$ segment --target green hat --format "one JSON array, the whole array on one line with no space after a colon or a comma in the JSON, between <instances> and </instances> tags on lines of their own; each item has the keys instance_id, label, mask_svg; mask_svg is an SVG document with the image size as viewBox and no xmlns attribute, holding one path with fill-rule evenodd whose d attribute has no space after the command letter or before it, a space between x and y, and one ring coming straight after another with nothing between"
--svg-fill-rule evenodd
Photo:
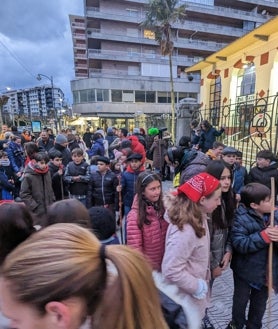
<instances>
[{"instance_id":1,"label":"green hat","mask_svg":"<svg viewBox=\"0 0 278 329\"><path fill-rule=\"evenodd\" d=\"M148 133L150 136L154 136L159 134L159 129L154 127L152 127L148 129Z\"/></svg>"}]
</instances>

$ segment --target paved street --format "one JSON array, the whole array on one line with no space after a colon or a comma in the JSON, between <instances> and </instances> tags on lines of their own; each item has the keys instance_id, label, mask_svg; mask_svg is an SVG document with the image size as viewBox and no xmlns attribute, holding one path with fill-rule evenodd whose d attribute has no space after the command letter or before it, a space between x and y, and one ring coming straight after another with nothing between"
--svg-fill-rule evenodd
<instances>
[{"instance_id":1,"label":"paved street","mask_svg":"<svg viewBox=\"0 0 278 329\"><path fill-rule=\"evenodd\" d=\"M232 305L233 285L232 272L229 268L223 275L215 280L213 287L212 293L211 306L209 309L209 316L216 329L225 329L228 323L231 318ZM263 329L278 329L278 295L273 295L271 299L271 309L268 305L264 318L263 325Z\"/></svg>"}]
</instances>

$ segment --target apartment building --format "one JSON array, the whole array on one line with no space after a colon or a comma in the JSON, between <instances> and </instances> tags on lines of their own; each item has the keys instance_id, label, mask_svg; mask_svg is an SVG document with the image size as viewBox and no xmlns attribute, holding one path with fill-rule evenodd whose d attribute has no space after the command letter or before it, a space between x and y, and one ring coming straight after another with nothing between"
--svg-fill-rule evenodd
<instances>
[{"instance_id":1,"label":"apartment building","mask_svg":"<svg viewBox=\"0 0 278 329\"><path fill-rule=\"evenodd\" d=\"M104 126L111 125L126 126L130 129L136 125L146 126L155 125L170 126L171 116L169 70L169 58L161 55L159 46L155 40L152 32L144 28L141 23L145 18L146 7L149 1L143 0L84 0L84 17L71 15L70 19L72 31L75 69L76 80L71 81L74 102L72 111L87 118L86 122L96 126L100 125ZM180 2L186 4L186 19L184 23L178 23L173 26L173 39L174 43L173 58L173 67L175 98L177 106L185 99L195 103L199 103L200 76L195 73L186 74L185 69L204 59L267 21L278 13L278 0L251 0L247 1L237 0L193 0Z\"/></svg>"},{"instance_id":2,"label":"apartment building","mask_svg":"<svg viewBox=\"0 0 278 329\"><path fill-rule=\"evenodd\" d=\"M50 123L56 118L57 114L61 109L63 105L64 94L60 88L58 88L45 85L45 86L36 87L17 90L6 91L3 95L8 98L7 102L3 105L2 110L2 118L4 123L17 124L21 121L25 122L27 126L34 120L39 120L46 124Z\"/></svg>"}]
</instances>

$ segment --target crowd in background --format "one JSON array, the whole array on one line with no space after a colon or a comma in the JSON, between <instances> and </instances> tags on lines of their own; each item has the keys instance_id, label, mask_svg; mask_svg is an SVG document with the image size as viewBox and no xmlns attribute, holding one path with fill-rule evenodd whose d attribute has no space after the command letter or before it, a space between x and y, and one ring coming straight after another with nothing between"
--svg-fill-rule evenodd
<instances>
[{"instance_id":1,"label":"crowd in background","mask_svg":"<svg viewBox=\"0 0 278 329\"><path fill-rule=\"evenodd\" d=\"M267 256L269 245L274 241L274 272L278 271L278 226L270 225L270 214L277 199L278 161L271 150L262 150L257 153L255 165L248 171L242 164L242 152L217 140L225 131L225 126L217 130L206 120L199 123L193 119L191 123L192 136L182 136L176 145L172 145L170 135L163 129L152 127L146 131L142 128L134 128L131 133L125 128L110 127L106 129L98 128L92 133L89 127L82 136L69 129L59 132L56 136L46 127L36 136L26 130L21 133L14 127L3 125L0 146L0 240L2 254L3 277L8 284L3 284L0 297L5 315L13 319L12 308L23 304L55 316L55 327L59 327L59 318L63 323L63 328L67 329L90 325L95 328L173 328L214 329L207 312L213 282L232 264L235 290L233 300L232 319L226 329L260 329L268 297L267 288L268 277ZM36 279L34 275L52 261L60 272L67 271L51 284L47 281L52 272L45 271L45 279ZM22 227L18 220L24 221L26 234L14 233L15 237L22 236L11 244L7 242L15 227ZM75 249L80 250L84 261L70 271L70 259L75 259ZM105 266L108 258L117 269L111 284L106 275L111 269ZM109 306L115 295L122 300L121 309L109 310ZM33 285L32 292L25 294L19 277ZM173 180L173 190L162 191L162 180ZM49 242L58 244L51 250L52 260L42 255L47 253ZM271 198L271 178L275 180L274 202ZM92 266L89 279L85 272L90 260ZM14 272L14 264L21 264L22 272ZM92 259L86 257L86 248L92 249ZM64 264L58 262L60 254L65 251ZM70 327L65 325L70 318L76 325ZM60 305L60 301L66 301L66 310ZM7 227L7 215L9 210L11 219ZM248 302L250 303L247 319L245 313ZM16 246L26 239L23 248ZM37 322L33 322L28 328L35 328ZM35 266L33 259L42 258ZM278 225L278 218L275 210L274 219ZM129 261L128 265L123 264L125 256ZM33 264L33 271L29 271L28 264ZM74 229L74 224L83 227ZM275 278L274 289L278 286ZM39 301L35 296L43 296ZM18 317L26 315L19 312ZM138 314L132 312L132 306ZM82 235L86 241L81 242ZM95 285L89 284L95 280Z\"/></svg>"}]
</instances>

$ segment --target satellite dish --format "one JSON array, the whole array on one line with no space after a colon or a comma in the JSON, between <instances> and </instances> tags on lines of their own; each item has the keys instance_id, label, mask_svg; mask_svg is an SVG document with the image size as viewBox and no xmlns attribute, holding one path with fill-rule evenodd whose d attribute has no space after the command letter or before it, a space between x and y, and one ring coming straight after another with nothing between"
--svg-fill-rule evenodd
<instances>
[{"instance_id":1,"label":"satellite dish","mask_svg":"<svg viewBox=\"0 0 278 329\"><path fill-rule=\"evenodd\" d=\"M268 12L265 10L264 10L260 13L263 15L264 15Z\"/></svg>"}]
</instances>

